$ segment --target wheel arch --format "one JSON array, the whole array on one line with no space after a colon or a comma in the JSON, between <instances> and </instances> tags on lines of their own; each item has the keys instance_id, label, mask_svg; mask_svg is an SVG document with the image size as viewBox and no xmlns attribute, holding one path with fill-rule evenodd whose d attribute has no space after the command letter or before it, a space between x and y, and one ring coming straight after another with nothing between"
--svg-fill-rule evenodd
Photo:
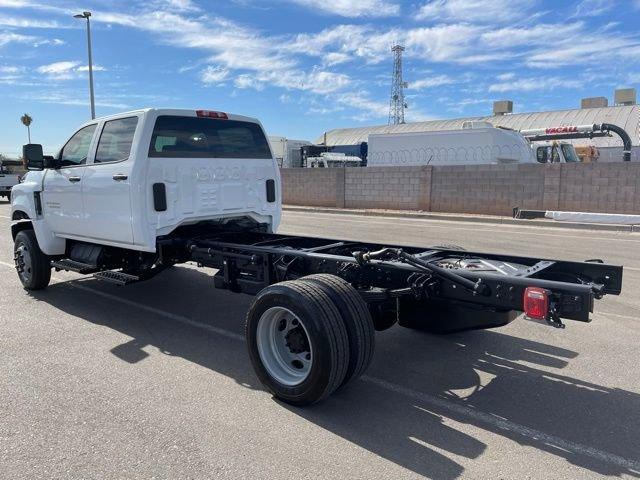
<instances>
[{"instance_id":1,"label":"wheel arch","mask_svg":"<svg viewBox=\"0 0 640 480\"><path fill-rule=\"evenodd\" d=\"M30 219L29 214L22 210L17 209L19 210L15 210L12 214L12 218L10 218L14 221L19 220L26 220Z\"/></svg>"},{"instance_id":2,"label":"wheel arch","mask_svg":"<svg viewBox=\"0 0 640 480\"><path fill-rule=\"evenodd\" d=\"M26 220L21 218L15 218L16 214L20 211L16 211L13 216L13 220L20 220L20 221L13 223L11 226L12 239L15 241L17 234L21 231L33 229L33 225L31 221L32 220L28 220L29 216L26 216Z\"/></svg>"}]
</instances>

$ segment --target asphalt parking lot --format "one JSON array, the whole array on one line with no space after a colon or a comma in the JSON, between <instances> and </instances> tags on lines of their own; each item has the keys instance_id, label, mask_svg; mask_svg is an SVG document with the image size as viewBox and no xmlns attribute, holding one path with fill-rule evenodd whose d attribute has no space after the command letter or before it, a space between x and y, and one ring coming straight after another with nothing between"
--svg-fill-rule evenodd
<instances>
[{"instance_id":1,"label":"asphalt parking lot","mask_svg":"<svg viewBox=\"0 0 640 480\"><path fill-rule=\"evenodd\" d=\"M640 295L640 234L588 231L297 212L286 212L280 232L417 245L456 243L469 249L581 260L597 257L625 266L623 295L598 301L592 324L569 322L564 332L520 318L505 328L438 337L397 327L378 334L375 359L365 377L313 408L297 409L276 402L261 387L251 369L243 339L243 319L251 297L214 290L210 271L181 265L149 281L121 288L72 274L56 273L49 289L30 295L22 289L13 270L8 203L0 202L0 478L234 478L258 479L323 478L348 479L460 478L640 478Z\"/></svg>"}]
</instances>

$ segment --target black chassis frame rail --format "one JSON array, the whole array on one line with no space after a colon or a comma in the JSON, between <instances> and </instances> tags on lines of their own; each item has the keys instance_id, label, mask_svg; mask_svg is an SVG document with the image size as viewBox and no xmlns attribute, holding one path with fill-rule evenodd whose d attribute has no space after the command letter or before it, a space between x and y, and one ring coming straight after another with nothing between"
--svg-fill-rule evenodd
<instances>
[{"instance_id":1,"label":"black chassis frame rail","mask_svg":"<svg viewBox=\"0 0 640 480\"><path fill-rule=\"evenodd\" d=\"M606 294L620 295L622 283L622 266L608 265L599 260L580 262L564 261L454 250L438 247L425 248L394 246L313 237L291 236L243 230L234 231L212 228L210 233L159 240L160 256L183 256L182 260L192 260L200 265L220 269L214 278L216 287L254 295L267 285L316 273L329 273L342 277L359 290L367 301L382 301L408 295L418 299L429 299L450 301L465 305L502 311L511 310L522 311L524 290L529 286L544 288L551 293L553 317L589 321L589 313L593 311L594 300ZM450 270L455 275L482 284L482 290L474 291L448 278L396 259L372 259L364 263L360 260L362 252L373 252L388 248L399 249L424 263L431 264L447 258L474 259L517 264L524 266L512 274L477 271L458 268Z\"/></svg>"}]
</instances>

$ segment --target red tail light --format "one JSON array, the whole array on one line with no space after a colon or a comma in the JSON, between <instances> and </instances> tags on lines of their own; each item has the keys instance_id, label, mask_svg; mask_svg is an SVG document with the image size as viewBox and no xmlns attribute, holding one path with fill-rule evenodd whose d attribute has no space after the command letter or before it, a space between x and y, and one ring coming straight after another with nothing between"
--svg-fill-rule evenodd
<instances>
[{"instance_id":1,"label":"red tail light","mask_svg":"<svg viewBox=\"0 0 640 480\"><path fill-rule=\"evenodd\" d=\"M204 110L197 110L196 113L198 117L202 117L220 119L228 119L228 115L227 114L223 112Z\"/></svg>"},{"instance_id":2,"label":"red tail light","mask_svg":"<svg viewBox=\"0 0 640 480\"><path fill-rule=\"evenodd\" d=\"M524 313L530 318L540 320L545 320L547 317L549 309L549 291L538 287L526 287L524 294Z\"/></svg>"}]
</instances>

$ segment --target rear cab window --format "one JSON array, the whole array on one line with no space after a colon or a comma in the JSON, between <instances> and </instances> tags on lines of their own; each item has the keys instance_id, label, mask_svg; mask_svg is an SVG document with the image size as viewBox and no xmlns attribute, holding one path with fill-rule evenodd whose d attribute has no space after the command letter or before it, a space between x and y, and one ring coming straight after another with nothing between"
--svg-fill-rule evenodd
<instances>
[{"instance_id":1,"label":"rear cab window","mask_svg":"<svg viewBox=\"0 0 640 480\"><path fill-rule=\"evenodd\" d=\"M180 158L215 158L238 159L272 159L268 142L260 125L252 122L234 120L165 115L157 117L149 148L149 157Z\"/></svg>"}]
</instances>

